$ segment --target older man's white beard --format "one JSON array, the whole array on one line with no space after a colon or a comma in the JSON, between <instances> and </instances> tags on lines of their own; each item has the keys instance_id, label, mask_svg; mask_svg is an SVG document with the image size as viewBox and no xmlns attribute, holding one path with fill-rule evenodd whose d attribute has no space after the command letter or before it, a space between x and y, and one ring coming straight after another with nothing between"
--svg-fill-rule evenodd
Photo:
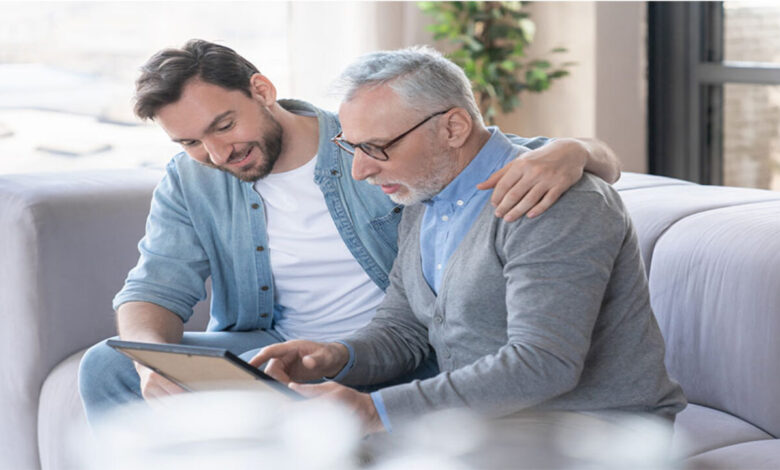
<instances>
[{"instance_id":1,"label":"older man's white beard","mask_svg":"<svg viewBox=\"0 0 780 470\"><path fill-rule=\"evenodd\" d=\"M445 187L451 179L449 168L438 168L439 171L434 171L429 177L413 182L382 180L372 177L366 179L370 184L379 185L390 185L397 184L401 186L398 191L387 196L395 203L407 206L431 199Z\"/></svg>"}]
</instances>

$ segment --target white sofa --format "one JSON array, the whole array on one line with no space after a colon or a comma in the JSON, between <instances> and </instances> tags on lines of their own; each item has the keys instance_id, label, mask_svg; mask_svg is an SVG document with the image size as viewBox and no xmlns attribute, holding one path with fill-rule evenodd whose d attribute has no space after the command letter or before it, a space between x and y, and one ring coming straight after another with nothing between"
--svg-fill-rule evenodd
<instances>
[{"instance_id":1,"label":"white sofa","mask_svg":"<svg viewBox=\"0 0 780 470\"><path fill-rule=\"evenodd\" d=\"M616 184L635 221L649 274L653 306L667 343L667 361L671 374L682 384L691 404L678 418L676 428L687 437L687 463L693 468L780 468L780 365L780 242L780 192L693 185L679 180L628 173ZM0 434L0 466L4 469L25 470L74 468L76 464L64 445L70 424L84 422L76 384L77 364L85 348L115 332L110 301L137 259L136 244L142 235L152 190L162 173L154 169L51 174L0 176L0 314L4 327L0 332ZM188 329L202 329L207 321L206 305L200 305Z\"/></svg>"}]
</instances>

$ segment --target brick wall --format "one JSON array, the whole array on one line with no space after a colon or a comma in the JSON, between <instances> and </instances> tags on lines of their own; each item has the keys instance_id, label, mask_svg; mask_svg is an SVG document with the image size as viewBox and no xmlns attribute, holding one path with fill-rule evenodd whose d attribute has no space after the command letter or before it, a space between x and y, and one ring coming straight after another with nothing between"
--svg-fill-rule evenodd
<instances>
[{"instance_id":1,"label":"brick wall","mask_svg":"<svg viewBox=\"0 0 780 470\"><path fill-rule=\"evenodd\" d=\"M724 87L724 184L734 186L747 186L767 189L780 190L780 86L730 84ZM748 3L743 6L738 5L725 8L725 59L733 61L771 62L780 63L780 7L765 5L755 6Z\"/></svg>"}]
</instances>

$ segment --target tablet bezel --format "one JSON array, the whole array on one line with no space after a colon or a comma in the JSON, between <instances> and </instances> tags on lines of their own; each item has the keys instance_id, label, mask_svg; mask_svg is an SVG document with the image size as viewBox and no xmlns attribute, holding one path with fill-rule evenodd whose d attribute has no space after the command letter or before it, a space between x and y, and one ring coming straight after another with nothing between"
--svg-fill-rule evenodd
<instances>
[{"instance_id":1,"label":"tablet bezel","mask_svg":"<svg viewBox=\"0 0 780 470\"><path fill-rule=\"evenodd\" d=\"M114 339L109 339L106 344L133 360L154 371L188 391L193 391L193 384L183 383L172 375L174 371L167 371L158 364L153 363L146 358L140 358L132 354L132 351L147 351L184 356L198 356L220 358L249 374L247 382L251 383L252 378L257 381L261 381L277 392L289 398L300 400L304 397L260 370L252 366L228 350L221 348L178 344L137 342ZM210 382L205 380L201 384Z\"/></svg>"}]
</instances>

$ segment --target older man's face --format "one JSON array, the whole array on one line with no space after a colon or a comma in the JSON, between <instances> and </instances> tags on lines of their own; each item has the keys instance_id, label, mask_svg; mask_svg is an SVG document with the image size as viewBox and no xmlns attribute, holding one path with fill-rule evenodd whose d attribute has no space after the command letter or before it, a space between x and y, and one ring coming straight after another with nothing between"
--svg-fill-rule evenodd
<instances>
[{"instance_id":1,"label":"older man's face","mask_svg":"<svg viewBox=\"0 0 780 470\"><path fill-rule=\"evenodd\" d=\"M367 156L361 149L356 149L352 167L352 176L357 180L365 180L380 187L396 203L410 205L433 197L453 178L455 170L454 160L450 158L449 150L441 141L440 116L436 116L386 149L388 161L379 161ZM410 109L388 85L360 90L351 100L342 103L339 113L344 139L354 144L367 143L380 146L389 142L425 118L425 114Z\"/></svg>"}]
</instances>

